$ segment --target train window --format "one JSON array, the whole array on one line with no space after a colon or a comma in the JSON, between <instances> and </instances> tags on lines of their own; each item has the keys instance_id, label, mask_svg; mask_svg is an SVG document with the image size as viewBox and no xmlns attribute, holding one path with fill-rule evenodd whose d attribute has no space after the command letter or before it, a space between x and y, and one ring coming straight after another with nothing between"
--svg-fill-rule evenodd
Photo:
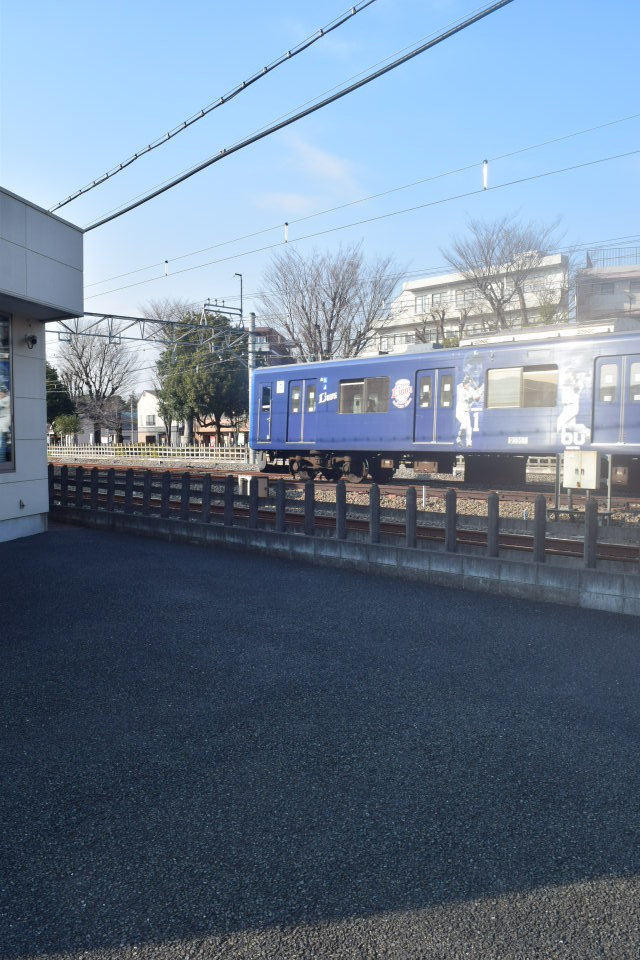
<instances>
[{"instance_id":1,"label":"train window","mask_svg":"<svg viewBox=\"0 0 640 960\"><path fill-rule=\"evenodd\" d=\"M545 367L536 367L522 368L522 406L526 408L535 407L555 407L557 402L557 394L558 374L557 367L553 366Z\"/></svg>"},{"instance_id":2,"label":"train window","mask_svg":"<svg viewBox=\"0 0 640 960\"><path fill-rule=\"evenodd\" d=\"M271 386L263 386L262 388L261 405L262 410L269 410L271 405Z\"/></svg>"},{"instance_id":3,"label":"train window","mask_svg":"<svg viewBox=\"0 0 640 960\"><path fill-rule=\"evenodd\" d=\"M378 377L376 378L368 378L364 381L365 387L366 411L370 413L382 413L388 411L389 395L389 377Z\"/></svg>"},{"instance_id":4,"label":"train window","mask_svg":"<svg viewBox=\"0 0 640 960\"><path fill-rule=\"evenodd\" d=\"M504 368L502 369L492 369L487 371L487 408L520 407L521 385L521 368Z\"/></svg>"},{"instance_id":5,"label":"train window","mask_svg":"<svg viewBox=\"0 0 640 960\"><path fill-rule=\"evenodd\" d=\"M295 386L291 388L291 413L296 414L300 413L301 403L300 405L301 395L301 390L299 386Z\"/></svg>"},{"instance_id":6,"label":"train window","mask_svg":"<svg viewBox=\"0 0 640 960\"><path fill-rule=\"evenodd\" d=\"M640 362L633 362L630 366L630 396L629 398L631 402L640 402Z\"/></svg>"},{"instance_id":7,"label":"train window","mask_svg":"<svg viewBox=\"0 0 640 960\"><path fill-rule=\"evenodd\" d=\"M441 408L449 408L453 406L453 376L449 374L443 374L440 378L440 387L439 404Z\"/></svg>"},{"instance_id":8,"label":"train window","mask_svg":"<svg viewBox=\"0 0 640 960\"><path fill-rule=\"evenodd\" d=\"M306 412L314 412L316 409L316 389L315 385L310 385L307 387L306 400Z\"/></svg>"},{"instance_id":9,"label":"train window","mask_svg":"<svg viewBox=\"0 0 640 960\"><path fill-rule=\"evenodd\" d=\"M524 408L547 407L555 407L557 403L558 371L556 366L540 366L535 367L492 369L487 372L487 408L505 408L520 407Z\"/></svg>"},{"instance_id":10,"label":"train window","mask_svg":"<svg viewBox=\"0 0 640 960\"><path fill-rule=\"evenodd\" d=\"M378 377L357 381L346 381L340 383L339 413L382 413L388 411L389 397L389 377Z\"/></svg>"},{"instance_id":11,"label":"train window","mask_svg":"<svg viewBox=\"0 0 640 960\"><path fill-rule=\"evenodd\" d=\"M600 402L607 403L615 403L617 400L618 374L618 367L617 363L602 364L600 369L599 398Z\"/></svg>"},{"instance_id":12,"label":"train window","mask_svg":"<svg viewBox=\"0 0 640 960\"><path fill-rule=\"evenodd\" d=\"M432 375L420 377L419 386L419 406L422 408L428 408L432 407Z\"/></svg>"},{"instance_id":13,"label":"train window","mask_svg":"<svg viewBox=\"0 0 640 960\"><path fill-rule=\"evenodd\" d=\"M364 380L359 381L340 382L339 413L346 414L361 413L363 408Z\"/></svg>"}]
</instances>

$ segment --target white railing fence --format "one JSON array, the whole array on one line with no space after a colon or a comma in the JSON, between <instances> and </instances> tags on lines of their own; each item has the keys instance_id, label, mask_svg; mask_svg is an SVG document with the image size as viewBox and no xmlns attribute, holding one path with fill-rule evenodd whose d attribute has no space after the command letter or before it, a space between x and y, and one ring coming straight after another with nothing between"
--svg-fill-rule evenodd
<instances>
[{"instance_id":1,"label":"white railing fence","mask_svg":"<svg viewBox=\"0 0 640 960\"><path fill-rule=\"evenodd\" d=\"M138 444L104 444L82 445L49 444L47 450L49 459L65 459L69 457L91 459L108 459L131 458L147 459L200 460L212 462L232 462L249 463L249 448L245 446L219 446L211 447L202 445L178 446Z\"/></svg>"}]
</instances>

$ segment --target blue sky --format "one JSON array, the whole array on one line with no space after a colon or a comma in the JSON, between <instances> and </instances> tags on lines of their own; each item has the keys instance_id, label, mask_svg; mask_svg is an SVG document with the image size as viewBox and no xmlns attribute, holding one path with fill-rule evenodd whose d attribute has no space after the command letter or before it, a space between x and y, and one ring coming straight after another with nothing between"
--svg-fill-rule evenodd
<instances>
[{"instance_id":1,"label":"blue sky","mask_svg":"<svg viewBox=\"0 0 640 960\"><path fill-rule=\"evenodd\" d=\"M198 304L208 297L238 303L237 271L244 275L245 309L259 308L254 298L272 251L248 252L283 242L283 222L290 221L289 238L303 254L361 241L368 257L391 255L412 276L443 264L440 248L463 231L467 216L493 218L510 214L547 223L560 217L564 244L599 242L639 233L640 154L351 227L344 225L475 190L481 185L481 160L639 113L637 66L640 4L612 0L605 6L592 0L515 0L511 5L348 97L199 174L158 199L85 236L86 310L138 315L151 298L178 297ZM349 8L337 0L225 3L197 0L94 3L0 0L0 183L47 209L175 126ZM461 0L379 0L337 31L106 184L60 210L60 215L82 226L188 168L477 9ZM490 185L497 184L640 148L640 118L491 163ZM296 224L298 218L433 176L441 178ZM467 164L478 164L470 171L439 177ZM299 237L324 230L333 232L298 242ZM234 240L265 229L259 237ZM161 265L170 260L167 278Z\"/></svg>"}]
</instances>

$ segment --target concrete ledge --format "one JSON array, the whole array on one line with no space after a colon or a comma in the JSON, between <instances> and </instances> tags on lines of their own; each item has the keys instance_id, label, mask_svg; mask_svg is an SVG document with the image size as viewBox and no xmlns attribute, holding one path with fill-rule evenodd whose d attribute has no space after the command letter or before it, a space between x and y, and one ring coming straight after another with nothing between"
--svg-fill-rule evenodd
<instances>
[{"instance_id":1,"label":"concrete ledge","mask_svg":"<svg viewBox=\"0 0 640 960\"><path fill-rule=\"evenodd\" d=\"M102 511L94 512L82 508L54 506L49 514L54 520L160 539L259 552L292 560L335 566L408 579L418 579L434 585L489 593L523 599L564 604L640 616L640 576L602 571L561 567L518 560L510 560L370 543L360 540L337 540L331 537L306 537L298 533L276 533L271 530L203 523Z\"/></svg>"}]
</instances>

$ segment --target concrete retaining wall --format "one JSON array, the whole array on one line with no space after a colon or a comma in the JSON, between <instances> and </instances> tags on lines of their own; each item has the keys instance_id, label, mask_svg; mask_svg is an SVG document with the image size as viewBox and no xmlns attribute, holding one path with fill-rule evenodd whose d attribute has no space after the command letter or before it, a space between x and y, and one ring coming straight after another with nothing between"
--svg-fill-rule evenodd
<instances>
[{"instance_id":1,"label":"concrete retaining wall","mask_svg":"<svg viewBox=\"0 0 640 960\"><path fill-rule=\"evenodd\" d=\"M636 574L613 573L586 569L551 567L546 564L417 549L324 537L312 537L299 534L171 519L164 519L103 511L93 512L82 508L53 506L50 518L62 522L174 541L227 547L238 550L259 552L288 559L424 581L433 584L532 600L558 603L640 616L640 577Z\"/></svg>"}]
</instances>

